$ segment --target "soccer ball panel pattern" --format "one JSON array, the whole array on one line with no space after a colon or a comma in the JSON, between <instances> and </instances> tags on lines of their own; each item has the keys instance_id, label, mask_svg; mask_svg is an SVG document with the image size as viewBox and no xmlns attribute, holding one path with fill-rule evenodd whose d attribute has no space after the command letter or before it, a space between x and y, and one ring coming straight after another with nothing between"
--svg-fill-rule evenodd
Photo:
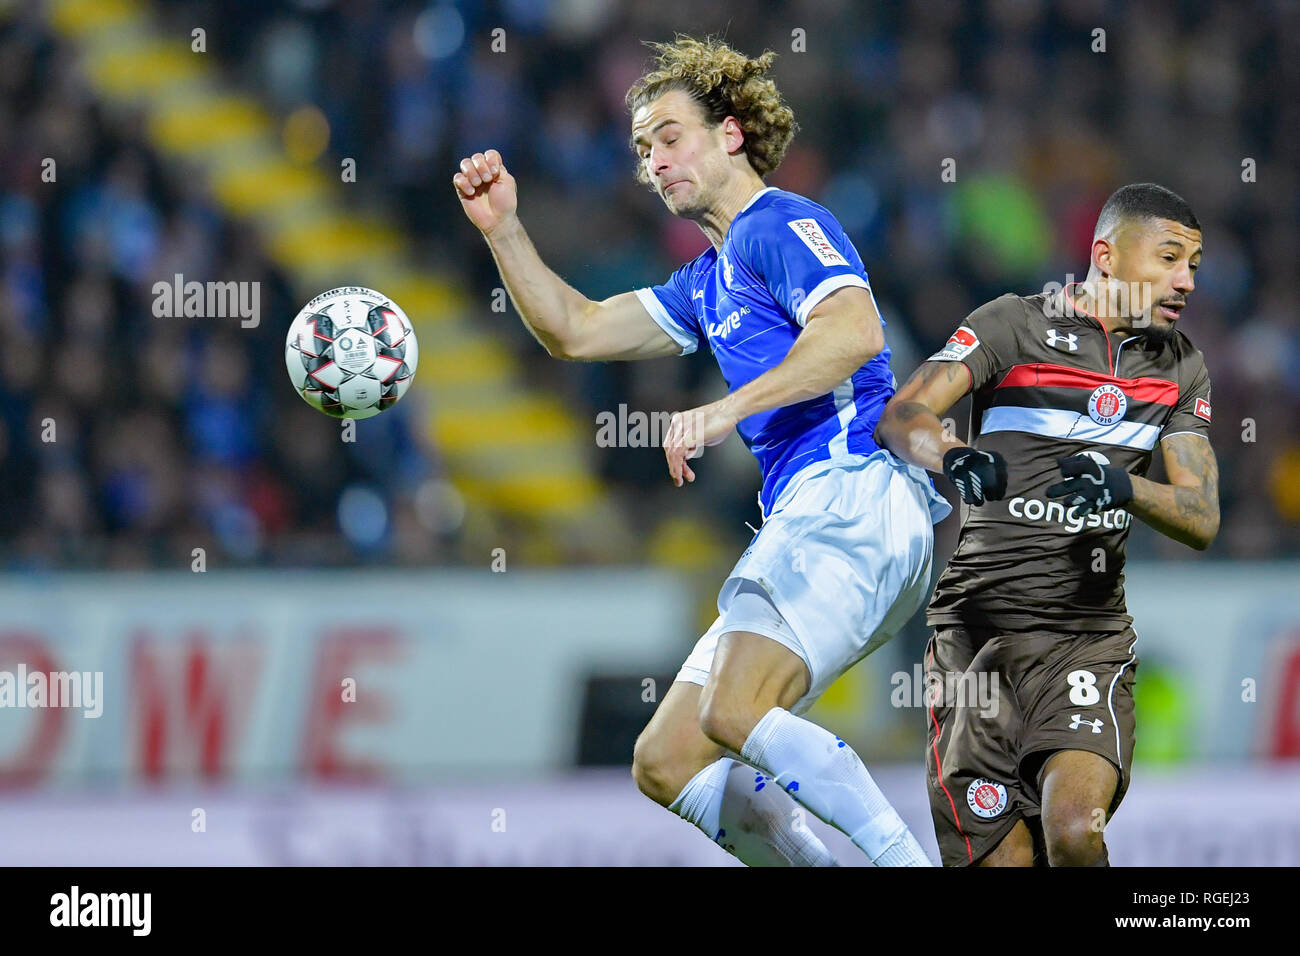
<instances>
[{"instance_id":1,"label":"soccer ball panel pattern","mask_svg":"<svg viewBox=\"0 0 1300 956\"><path fill-rule=\"evenodd\" d=\"M297 315L286 336L285 361L291 383L306 402L332 417L366 419L393 405L407 391L415 372L419 353L412 325L400 308L376 291L355 287L343 287L318 295Z\"/></svg>"}]
</instances>

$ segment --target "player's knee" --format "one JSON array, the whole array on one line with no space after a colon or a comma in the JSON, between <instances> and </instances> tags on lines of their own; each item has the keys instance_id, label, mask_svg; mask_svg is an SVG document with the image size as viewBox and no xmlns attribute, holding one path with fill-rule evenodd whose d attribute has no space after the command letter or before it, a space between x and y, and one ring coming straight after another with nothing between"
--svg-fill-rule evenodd
<instances>
[{"instance_id":1,"label":"player's knee","mask_svg":"<svg viewBox=\"0 0 1300 956\"><path fill-rule=\"evenodd\" d=\"M1091 816L1083 812L1065 812L1043 817L1044 834L1050 865L1055 866L1085 866L1093 864L1104 852L1103 833L1093 826Z\"/></svg>"},{"instance_id":2,"label":"player's knee","mask_svg":"<svg viewBox=\"0 0 1300 956\"><path fill-rule=\"evenodd\" d=\"M632 776L639 790L646 796L663 806L667 807L676 799L683 785L677 785L678 774L674 773L674 762L671 755L651 737L643 734L637 739L634 749L632 769Z\"/></svg>"}]
</instances>

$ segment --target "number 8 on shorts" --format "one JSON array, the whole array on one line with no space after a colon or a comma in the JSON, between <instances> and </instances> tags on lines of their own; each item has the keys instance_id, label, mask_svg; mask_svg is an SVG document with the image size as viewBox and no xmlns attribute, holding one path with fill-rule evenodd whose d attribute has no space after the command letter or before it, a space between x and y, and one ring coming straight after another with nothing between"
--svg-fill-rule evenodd
<instances>
[{"instance_id":1,"label":"number 8 on shorts","mask_svg":"<svg viewBox=\"0 0 1300 956\"><path fill-rule=\"evenodd\" d=\"M1066 679L1071 689L1069 693L1069 699L1072 704L1080 706L1087 706L1095 704L1100 700L1100 694L1096 686L1096 677L1094 673L1088 670L1074 670L1069 673Z\"/></svg>"}]
</instances>

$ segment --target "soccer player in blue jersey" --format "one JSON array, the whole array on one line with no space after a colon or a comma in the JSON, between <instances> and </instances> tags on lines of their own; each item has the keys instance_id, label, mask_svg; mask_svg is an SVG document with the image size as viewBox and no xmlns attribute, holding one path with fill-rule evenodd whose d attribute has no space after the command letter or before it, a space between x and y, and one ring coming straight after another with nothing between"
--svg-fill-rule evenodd
<instances>
[{"instance_id":1,"label":"soccer player in blue jersey","mask_svg":"<svg viewBox=\"0 0 1300 956\"><path fill-rule=\"evenodd\" d=\"M696 221L712 246L660 285L590 302L542 263L517 216L517 185L495 149L463 159L453 181L466 215L484 234L510 294L526 325L551 355L572 360L637 360L711 350L730 389L724 399L673 415L664 446L669 474L678 487L695 480L690 461L737 429L761 466L763 525L719 591L719 617L698 642L634 748L633 776L640 789L750 865L836 865L833 856L794 810L797 803L846 834L878 866L930 866L921 847L850 746L801 716L837 677L897 632L928 597L934 523L951 510L924 472L875 445L872 432L895 387L878 312L859 256L835 218L818 203L764 184L762 177L778 166L795 131L794 117L767 74L773 53L752 60L719 42L681 37L671 44L654 44L659 60L627 93L640 180L655 190L673 214Z\"/></svg>"}]
</instances>

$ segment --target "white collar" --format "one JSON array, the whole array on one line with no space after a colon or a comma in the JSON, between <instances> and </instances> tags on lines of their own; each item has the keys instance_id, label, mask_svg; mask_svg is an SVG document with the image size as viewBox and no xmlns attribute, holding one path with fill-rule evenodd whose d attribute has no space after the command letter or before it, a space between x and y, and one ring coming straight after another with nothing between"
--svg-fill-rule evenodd
<instances>
[{"instance_id":1,"label":"white collar","mask_svg":"<svg viewBox=\"0 0 1300 956\"><path fill-rule=\"evenodd\" d=\"M769 192L778 189L774 186L767 186L754 194L741 209L736 214L737 217L751 206L760 197Z\"/></svg>"}]
</instances>

